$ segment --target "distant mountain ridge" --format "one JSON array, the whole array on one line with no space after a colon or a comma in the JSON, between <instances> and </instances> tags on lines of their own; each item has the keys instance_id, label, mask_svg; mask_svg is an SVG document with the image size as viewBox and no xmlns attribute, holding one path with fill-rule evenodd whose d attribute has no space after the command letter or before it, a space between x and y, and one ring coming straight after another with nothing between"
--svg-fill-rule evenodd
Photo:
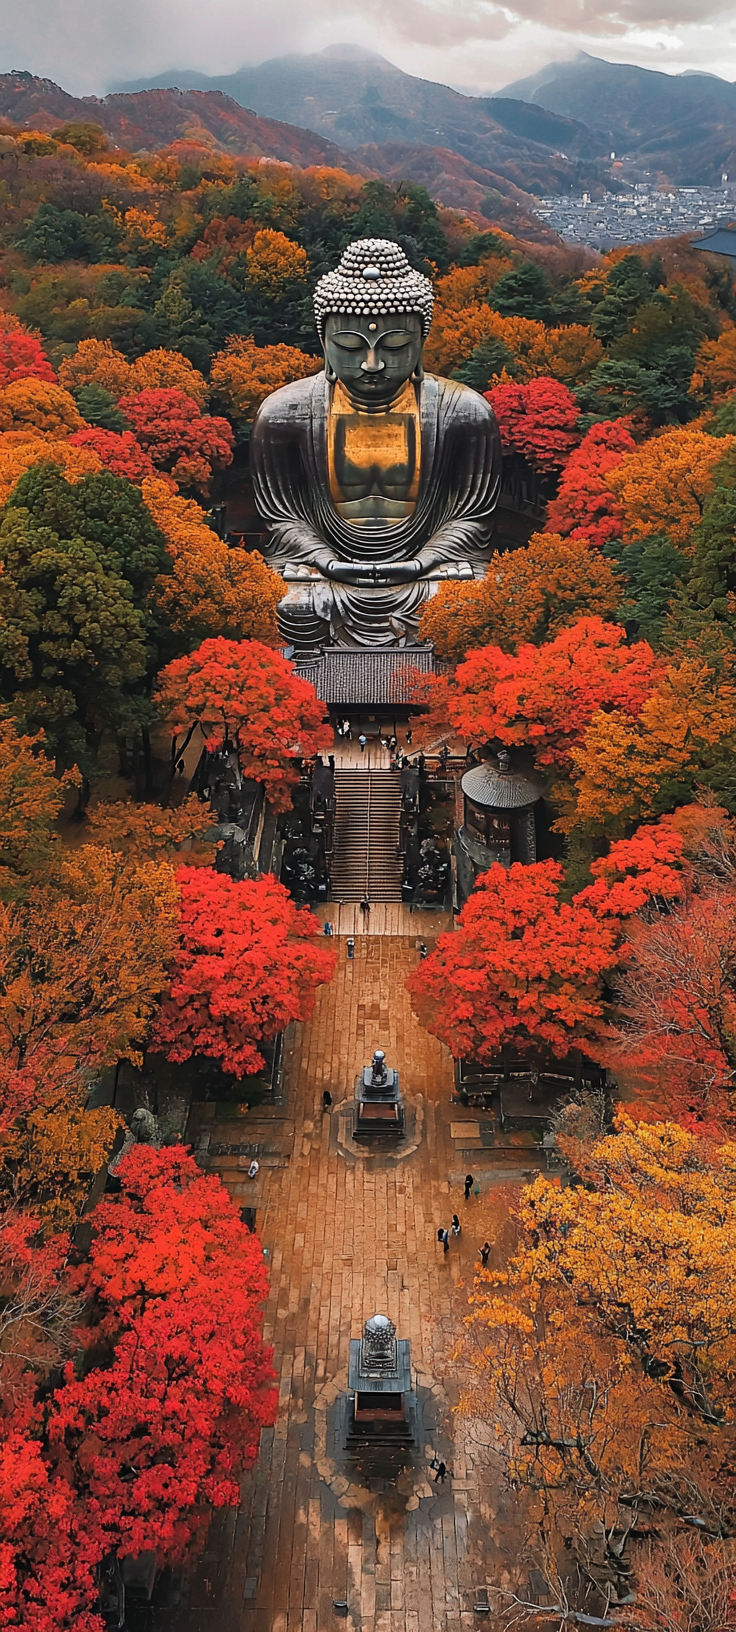
<instances>
[{"instance_id":1,"label":"distant mountain ridge","mask_svg":"<svg viewBox=\"0 0 736 1632\"><path fill-rule=\"evenodd\" d=\"M620 157L631 156L652 170L660 169L679 185L715 184L723 171L736 176L736 85L712 75L689 72L675 76L630 65L609 63L581 52L573 60L550 64L537 73L506 86L503 95L574 120L590 121L594 115L597 128L605 130L610 148Z\"/></svg>"},{"instance_id":2,"label":"distant mountain ridge","mask_svg":"<svg viewBox=\"0 0 736 1632\"><path fill-rule=\"evenodd\" d=\"M0 74L0 116L22 127L49 131L63 123L81 120L98 124L115 144L135 151L162 148L177 140L204 141L220 150L248 158L270 157L301 166L317 165L362 167L334 144L311 131L275 120L263 119L220 92L164 89L135 94L115 94L103 98L75 98L50 80L19 72Z\"/></svg>"},{"instance_id":3,"label":"distant mountain ridge","mask_svg":"<svg viewBox=\"0 0 736 1632\"><path fill-rule=\"evenodd\" d=\"M437 147L502 176L528 193L581 191L607 177L610 151L629 156L678 185L718 184L723 170L736 174L736 87L714 76L697 74L669 75L657 71L607 62L581 53L571 62L555 63L489 97L463 95L449 87L404 73L381 56L352 47L333 47L322 53L279 57L229 75L209 77L196 72L177 71L125 87L128 91L175 85L222 91L264 117L278 117L287 106L292 119L350 151L392 144Z\"/></svg>"},{"instance_id":4,"label":"distant mountain ridge","mask_svg":"<svg viewBox=\"0 0 736 1632\"><path fill-rule=\"evenodd\" d=\"M125 88L140 91L162 86L196 87L220 91L265 117L277 117L288 107L290 118L350 151L399 143L409 148L427 146L457 153L468 162L502 176L527 193L541 195L549 191L582 189L594 179L596 160L604 156L606 139L578 121L530 107L526 102L467 97L445 85L406 74L381 56L351 47L304 55L291 54L228 75L207 77L197 72L172 72Z\"/></svg>"}]
</instances>

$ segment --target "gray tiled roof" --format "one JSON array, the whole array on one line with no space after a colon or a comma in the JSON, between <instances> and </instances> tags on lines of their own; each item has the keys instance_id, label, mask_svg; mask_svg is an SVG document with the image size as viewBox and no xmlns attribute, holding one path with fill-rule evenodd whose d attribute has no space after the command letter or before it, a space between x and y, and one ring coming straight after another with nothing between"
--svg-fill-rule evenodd
<instances>
[{"instance_id":1,"label":"gray tiled roof","mask_svg":"<svg viewBox=\"0 0 736 1632\"><path fill-rule=\"evenodd\" d=\"M295 660L295 672L311 683L322 701L338 706L405 705L414 701L414 686L417 678L434 674L434 649L430 645L371 651L363 650L329 649L316 658Z\"/></svg>"},{"instance_id":2,"label":"gray tiled roof","mask_svg":"<svg viewBox=\"0 0 736 1632\"><path fill-rule=\"evenodd\" d=\"M727 227L718 228L703 238L692 242L692 247L696 249L726 255L736 260L736 231Z\"/></svg>"},{"instance_id":3,"label":"gray tiled roof","mask_svg":"<svg viewBox=\"0 0 736 1632\"><path fill-rule=\"evenodd\" d=\"M465 772L461 780L462 790L472 802L485 808L498 809L522 808L534 804L541 796L543 789L536 781L514 772L501 772L491 763L487 761Z\"/></svg>"}]
</instances>

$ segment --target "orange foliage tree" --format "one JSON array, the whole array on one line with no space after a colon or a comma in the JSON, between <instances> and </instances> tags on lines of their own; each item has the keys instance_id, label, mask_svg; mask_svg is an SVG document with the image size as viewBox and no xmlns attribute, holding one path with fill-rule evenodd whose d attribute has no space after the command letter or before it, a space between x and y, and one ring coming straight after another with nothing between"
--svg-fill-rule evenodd
<instances>
[{"instance_id":1,"label":"orange foliage tree","mask_svg":"<svg viewBox=\"0 0 736 1632\"><path fill-rule=\"evenodd\" d=\"M259 1071L265 1063L259 1047L295 1020L307 1020L312 1010L316 986L332 978L336 960L334 951L319 934L320 924L309 910L295 905L285 887L270 874L254 880L236 881L212 871L182 867L176 872L180 894L179 947L171 970L170 987L155 1025L153 1041L172 1061L184 1061L196 1054L217 1058L225 1071L239 1077Z\"/></svg>"},{"instance_id":2,"label":"orange foliage tree","mask_svg":"<svg viewBox=\"0 0 736 1632\"><path fill-rule=\"evenodd\" d=\"M164 536L172 568L155 581L152 600L159 614L175 634L185 635L189 644L218 633L234 640L251 639L276 646L279 641L275 610L284 593L284 581L267 566L260 553L227 546L206 523L203 512L197 502L172 494L161 479L144 479L142 486L143 497L150 514Z\"/></svg>"},{"instance_id":3,"label":"orange foliage tree","mask_svg":"<svg viewBox=\"0 0 736 1632\"><path fill-rule=\"evenodd\" d=\"M486 393L498 420L504 451L520 453L540 471L560 469L579 442L577 423L579 416L578 404L566 386L550 378L540 377L524 385L510 382L498 385Z\"/></svg>"},{"instance_id":4,"label":"orange foliage tree","mask_svg":"<svg viewBox=\"0 0 736 1632\"><path fill-rule=\"evenodd\" d=\"M82 418L70 393L60 386L42 379L31 378L12 381L0 390L0 432L13 432L42 433L62 439L82 427Z\"/></svg>"},{"instance_id":5,"label":"orange foliage tree","mask_svg":"<svg viewBox=\"0 0 736 1632\"><path fill-rule=\"evenodd\" d=\"M674 545L691 544L693 530L702 519L705 502L713 492L716 464L736 447L736 437L715 438L700 430L682 427L667 431L650 439L623 459L619 465L607 473L606 481L619 503L622 514L622 536L626 544L653 534L665 533Z\"/></svg>"},{"instance_id":6,"label":"orange foliage tree","mask_svg":"<svg viewBox=\"0 0 736 1632\"><path fill-rule=\"evenodd\" d=\"M308 355L288 345L256 346L251 336L230 338L225 348L214 357L210 375L212 387L233 417L247 421L252 419L261 403L270 393L284 385L318 372L322 365L322 358Z\"/></svg>"},{"instance_id":7,"label":"orange foliage tree","mask_svg":"<svg viewBox=\"0 0 736 1632\"><path fill-rule=\"evenodd\" d=\"M12 431L5 436L0 433L0 503L4 504L16 486L22 475L33 466L46 463L58 466L69 483L75 484L86 475L100 471L103 467L100 457L91 447L77 447L71 438L63 440L34 434L18 439Z\"/></svg>"},{"instance_id":8,"label":"orange foliage tree","mask_svg":"<svg viewBox=\"0 0 736 1632\"><path fill-rule=\"evenodd\" d=\"M573 779L569 789L569 804L557 823L567 833L578 827L592 834L621 835L630 825L657 815L694 796L698 785L719 787L724 765L727 771L736 748L736 677L731 659L719 665L695 653L689 653L655 677L651 693L635 710L615 703L608 712L593 712L582 739L571 748Z\"/></svg>"},{"instance_id":9,"label":"orange foliage tree","mask_svg":"<svg viewBox=\"0 0 736 1632\"><path fill-rule=\"evenodd\" d=\"M440 935L436 948L410 976L407 985L420 1022L449 1047L454 1056L486 1062L506 1043L521 1050L543 1045L562 1057L573 1047L591 1047L603 1034L603 977L615 961L616 930L585 906L560 900L564 872L557 862L547 861L526 866L514 863L508 870L495 863L483 874L458 918L456 931Z\"/></svg>"},{"instance_id":10,"label":"orange foliage tree","mask_svg":"<svg viewBox=\"0 0 736 1632\"><path fill-rule=\"evenodd\" d=\"M736 389L736 328L727 329L716 339L707 339L702 342L696 356L695 369L691 383L691 391L694 395L717 402Z\"/></svg>"},{"instance_id":11,"label":"orange foliage tree","mask_svg":"<svg viewBox=\"0 0 736 1632\"><path fill-rule=\"evenodd\" d=\"M50 1084L67 1083L70 1099L83 1093L92 1075L121 1057L135 1057L163 988L176 937L177 895L173 872L166 863L131 862L100 848L85 846L58 863L54 877L29 889L22 901L0 908L0 964L4 972L0 995L0 1107L4 1098L10 1121L14 1094L31 1081L46 1092Z\"/></svg>"},{"instance_id":12,"label":"orange foliage tree","mask_svg":"<svg viewBox=\"0 0 736 1632\"><path fill-rule=\"evenodd\" d=\"M288 810L301 758L309 758L332 743L332 729L323 723L324 707L308 682L298 678L288 660L258 641L232 641L220 638L205 640L196 652L173 661L161 671L156 701L174 736L198 728L210 753L225 745L235 748L242 773L262 782L275 810Z\"/></svg>"},{"instance_id":13,"label":"orange foliage tree","mask_svg":"<svg viewBox=\"0 0 736 1632\"><path fill-rule=\"evenodd\" d=\"M131 366L127 359L108 341L89 338L81 340L73 355L63 359L59 369L59 382L67 391L72 392L85 385L94 383L107 390L116 400L129 389Z\"/></svg>"},{"instance_id":14,"label":"orange foliage tree","mask_svg":"<svg viewBox=\"0 0 736 1632\"><path fill-rule=\"evenodd\" d=\"M55 776L53 764L44 751L45 737L43 731L32 735L24 734L13 717L0 715L0 896L22 893L24 882L33 877L38 879L51 864L54 845L52 834L53 825L63 805L66 788L78 781L77 772L69 771L59 779Z\"/></svg>"},{"instance_id":15,"label":"orange foliage tree","mask_svg":"<svg viewBox=\"0 0 736 1632\"><path fill-rule=\"evenodd\" d=\"M145 353L131 364L129 375L122 394L134 395L149 390L178 390L191 399L202 409L207 401L209 387L202 374L181 353L162 348L158 348Z\"/></svg>"},{"instance_id":16,"label":"orange foliage tree","mask_svg":"<svg viewBox=\"0 0 736 1632\"><path fill-rule=\"evenodd\" d=\"M575 749L582 741L596 710L623 708L635 720L656 683L658 671L652 648L645 642L627 645L623 629L591 616L561 630L555 639L540 647L523 644L514 656L493 645L471 654L458 668L447 697L448 717L462 735L477 742L498 741L535 748L538 763L568 772Z\"/></svg>"},{"instance_id":17,"label":"orange foliage tree","mask_svg":"<svg viewBox=\"0 0 736 1632\"><path fill-rule=\"evenodd\" d=\"M636 445L624 419L599 423L591 427L577 448L571 452L561 477L558 492L548 505L546 529L551 533L584 538L591 544L601 548L611 540L622 535L622 510L607 481L608 474L619 466L624 457L634 452Z\"/></svg>"},{"instance_id":18,"label":"orange foliage tree","mask_svg":"<svg viewBox=\"0 0 736 1632\"><path fill-rule=\"evenodd\" d=\"M470 651L492 644L511 652L524 642L540 644L580 617L596 616L605 620L614 614L621 597L620 586L609 564L590 550L585 539L563 539L552 533L534 534L526 547L492 556L484 579L471 582L443 584L422 610L419 638L432 641L441 660L459 663Z\"/></svg>"}]
</instances>

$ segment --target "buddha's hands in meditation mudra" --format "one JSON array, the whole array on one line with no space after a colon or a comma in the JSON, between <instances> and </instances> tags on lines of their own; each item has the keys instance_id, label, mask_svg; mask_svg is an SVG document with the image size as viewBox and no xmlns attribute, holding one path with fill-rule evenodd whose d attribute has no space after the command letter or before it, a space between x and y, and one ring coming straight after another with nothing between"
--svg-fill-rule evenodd
<instances>
[{"instance_id":1,"label":"buddha's hands in meditation mudra","mask_svg":"<svg viewBox=\"0 0 736 1632\"><path fill-rule=\"evenodd\" d=\"M466 580L473 579L474 573L469 562L450 562L439 565L429 572L424 562L418 559L403 561L372 563L345 562L331 559L318 563L317 570L324 576L334 581L364 587L378 587L414 581L423 576L430 576L435 579ZM314 575L314 569L297 562L287 562L282 570L282 575L286 581L310 580Z\"/></svg>"}]
</instances>

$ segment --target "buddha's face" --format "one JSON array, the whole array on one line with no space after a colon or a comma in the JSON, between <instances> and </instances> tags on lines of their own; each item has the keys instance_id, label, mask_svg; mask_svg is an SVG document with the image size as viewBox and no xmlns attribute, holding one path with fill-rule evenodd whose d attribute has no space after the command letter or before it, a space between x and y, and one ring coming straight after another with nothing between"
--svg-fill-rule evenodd
<instances>
[{"instance_id":1,"label":"buddha's face","mask_svg":"<svg viewBox=\"0 0 736 1632\"><path fill-rule=\"evenodd\" d=\"M389 402L414 372L421 360L423 345L421 317L415 313L397 315L373 313L366 316L330 314L325 323L324 353L328 366L356 400L376 404Z\"/></svg>"}]
</instances>

